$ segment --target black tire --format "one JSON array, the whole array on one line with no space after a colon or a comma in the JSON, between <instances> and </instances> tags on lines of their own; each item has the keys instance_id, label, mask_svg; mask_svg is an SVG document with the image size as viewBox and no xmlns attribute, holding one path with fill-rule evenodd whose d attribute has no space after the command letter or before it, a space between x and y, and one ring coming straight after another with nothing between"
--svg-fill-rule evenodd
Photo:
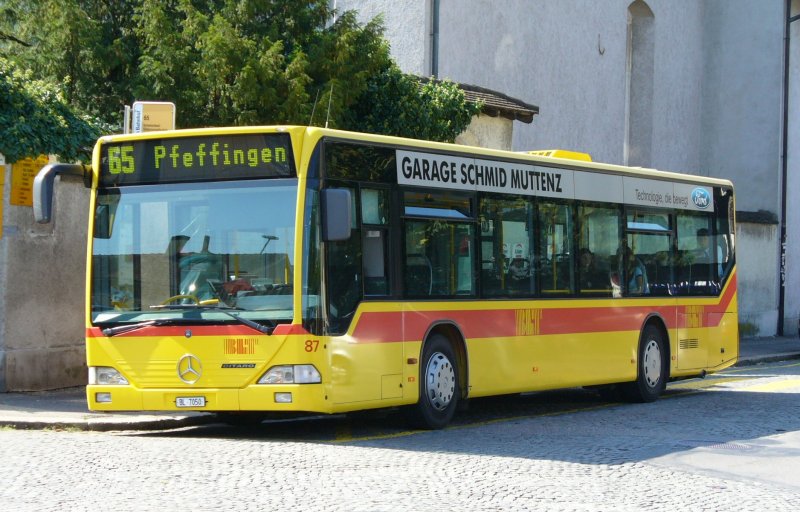
<instances>
[{"instance_id":1,"label":"black tire","mask_svg":"<svg viewBox=\"0 0 800 512\"><path fill-rule=\"evenodd\" d=\"M460 395L460 386L457 362L453 348L449 341L444 335L434 334L426 342L423 351L420 367L420 393L418 402L408 410L408 416L413 426L428 429L440 429L446 426L452 419L458 406Z\"/></svg>"},{"instance_id":2,"label":"black tire","mask_svg":"<svg viewBox=\"0 0 800 512\"><path fill-rule=\"evenodd\" d=\"M638 353L637 374L636 381L625 384L622 388L624 398L629 401L642 403L655 401L665 390L669 374L669 361L664 338L661 329L649 323L644 329L640 338Z\"/></svg>"}]
</instances>

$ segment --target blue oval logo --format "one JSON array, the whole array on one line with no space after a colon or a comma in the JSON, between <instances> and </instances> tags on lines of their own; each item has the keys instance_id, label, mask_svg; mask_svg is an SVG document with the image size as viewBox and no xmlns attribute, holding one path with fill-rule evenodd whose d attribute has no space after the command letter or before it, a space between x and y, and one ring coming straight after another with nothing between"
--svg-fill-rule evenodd
<instances>
[{"instance_id":1,"label":"blue oval logo","mask_svg":"<svg viewBox=\"0 0 800 512\"><path fill-rule=\"evenodd\" d=\"M711 197L709 193L706 189L698 187L692 191L691 196L692 201L698 208L702 209L706 209L711 203Z\"/></svg>"}]
</instances>

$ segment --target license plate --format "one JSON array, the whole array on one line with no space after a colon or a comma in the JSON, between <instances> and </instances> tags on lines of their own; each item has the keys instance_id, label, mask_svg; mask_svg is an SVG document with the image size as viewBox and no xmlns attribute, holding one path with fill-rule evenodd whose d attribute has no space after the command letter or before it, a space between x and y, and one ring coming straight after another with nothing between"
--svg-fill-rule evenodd
<instances>
[{"instance_id":1,"label":"license plate","mask_svg":"<svg viewBox=\"0 0 800 512\"><path fill-rule=\"evenodd\" d=\"M197 397L176 397L176 406L179 408L187 408L204 407L206 404L206 400L204 396Z\"/></svg>"}]
</instances>

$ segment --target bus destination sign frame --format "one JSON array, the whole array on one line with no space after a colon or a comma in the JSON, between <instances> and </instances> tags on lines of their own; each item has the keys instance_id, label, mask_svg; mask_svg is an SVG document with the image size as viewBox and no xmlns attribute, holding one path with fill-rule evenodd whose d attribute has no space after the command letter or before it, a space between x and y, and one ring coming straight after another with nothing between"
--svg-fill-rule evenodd
<instances>
[{"instance_id":1,"label":"bus destination sign frame","mask_svg":"<svg viewBox=\"0 0 800 512\"><path fill-rule=\"evenodd\" d=\"M287 178L296 176L290 135L286 134L232 134L135 140L102 144L99 186L108 187L124 185L198 181L215 181L229 179L268 178Z\"/></svg>"}]
</instances>

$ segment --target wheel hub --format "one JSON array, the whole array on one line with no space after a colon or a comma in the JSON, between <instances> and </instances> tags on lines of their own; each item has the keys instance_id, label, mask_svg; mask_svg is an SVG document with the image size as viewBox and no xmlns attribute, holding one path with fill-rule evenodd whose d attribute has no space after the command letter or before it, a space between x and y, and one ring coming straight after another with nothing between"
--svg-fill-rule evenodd
<instances>
[{"instance_id":1,"label":"wheel hub","mask_svg":"<svg viewBox=\"0 0 800 512\"><path fill-rule=\"evenodd\" d=\"M650 339L647 344L644 351L644 358L643 367L645 379L649 387L654 388L659 384L661 377L662 359L659 345L656 340Z\"/></svg>"},{"instance_id":2,"label":"wheel hub","mask_svg":"<svg viewBox=\"0 0 800 512\"><path fill-rule=\"evenodd\" d=\"M436 410L443 410L449 405L453 398L455 391L455 372L453 366L447 357L442 352L435 352L430 359L426 368L426 386L427 396L430 403Z\"/></svg>"}]
</instances>

